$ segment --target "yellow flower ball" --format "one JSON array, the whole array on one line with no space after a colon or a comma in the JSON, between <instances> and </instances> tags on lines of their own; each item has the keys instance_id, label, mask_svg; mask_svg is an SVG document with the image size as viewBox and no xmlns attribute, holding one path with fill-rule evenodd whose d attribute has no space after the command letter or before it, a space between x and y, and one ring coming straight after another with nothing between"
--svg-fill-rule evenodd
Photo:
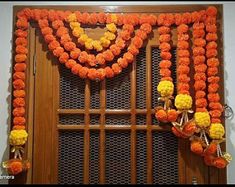
<instances>
[{"instance_id":1,"label":"yellow flower ball","mask_svg":"<svg viewBox=\"0 0 235 187\"><path fill-rule=\"evenodd\" d=\"M98 51L104 50L103 49L103 48L100 41L94 40L92 43L92 44L95 50L96 49Z\"/></svg>"},{"instance_id":2,"label":"yellow flower ball","mask_svg":"<svg viewBox=\"0 0 235 187\"><path fill-rule=\"evenodd\" d=\"M171 96L173 94L174 90L174 84L170 81L160 81L157 87L157 91L159 92L162 97L169 96Z\"/></svg>"},{"instance_id":3,"label":"yellow flower ball","mask_svg":"<svg viewBox=\"0 0 235 187\"><path fill-rule=\"evenodd\" d=\"M212 123L209 129L209 136L213 139L222 139L225 133L225 131L224 126L220 123Z\"/></svg>"},{"instance_id":4,"label":"yellow flower ball","mask_svg":"<svg viewBox=\"0 0 235 187\"><path fill-rule=\"evenodd\" d=\"M72 29L76 28L80 28L80 23L78 22L70 22L70 28Z\"/></svg>"},{"instance_id":5,"label":"yellow flower ball","mask_svg":"<svg viewBox=\"0 0 235 187\"><path fill-rule=\"evenodd\" d=\"M83 29L79 27L75 27L72 32L72 34L76 37L80 37L83 33L84 35L84 30Z\"/></svg>"},{"instance_id":6,"label":"yellow flower ball","mask_svg":"<svg viewBox=\"0 0 235 187\"><path fill-rule=\"evenodd\" d=\"M76 14L74 13L71 14L67 17L67 21L70 22L76 22L77 20Z\"/></svg>"},{"instance_id":7,"label":"yellow flower ball","mask_svg":"<svg viewBox=\"0 0 235 187\"><path fill-rule=\"evenodd\" d=\"M90 50L93 49L92 41L94 41L90 38L88 38L85 43L85 47Z\"/></svg>"},{"instance_id":8,"label":"yellow flower ball","mask_svg":"<svg viewBox=\"0 0 235 187\"><path fill-rule=\"evenodd\" d=\"M26 131L24 130L12 130L10 133L9 140L11 145L15 145L19 146L20 145L24 145L27 140L28 135Z\"/></svg>"},{"instance_id":9,"label":"yellow flower ball","mask_svg":"<svg viewBox=\"0 0 235 187\"><path fill-rule=\"evenodd\" d=\"M105 38L112 41L113 40L117 37L116 36L114 33L110 32L105 32L104 35Z\"/></svg>"},{"instance_id":10,"label":"yellow flower ball","mask_svg":"<svg viewBox=\"0 0 235 187\"><path fill-rule=\"evenodd\" d=\"M84 45L85 43L89 38L86 34L81 34L81 35L78 39L78 41L79 43Z\"/></svg>"},{"instance_id":11,"label":"yellow flower ball","mask_svg":"<svg viewBox=\"0 0 235 187\"><path fill-rule=\"evenodd\" d=\"M110 44L111 43L110 40L106 39L105 37L101 37L100 40L102 46L104 47L108 47Z\"/></svg>"},{"instance_id":12,"label":"yellow flower ball","mask_svg":"<svg viewBox=\"0 0 235 187\"><path fill-rule=\"evenodd\" d=\"M175 105L177 109L182 110L187 110L191 108L192 106L192 99L190 95L184 94L180 94L176 96L175 101Z\"/></svg>"},{"instance_id":13,"label":"yellow flower ball","mask_svg":"<svg viewBox=\"0 0 235 187\"><path fill-rule=\"evenodd\" d=\"M198 126L203 128L204 126L204 128L209 126L210 124L210 116L208 112L196 112L194 115L194 117L195 121Z\"/></svg>"},{"instance_id":14,"label":"yellow flower ball","mask_svg":"<svg viewBox=\"0 0 235 187\"><path fill-rule=\"evenodd\" d=\"M117 23L117 18L116 14L111 14L111 19L113 23Z\"/></svg>"},{"instance_id":15,"label":"yellow flower ball","mask_svg":"<svg viewBox=\"0 0 235 187\"><path fill-rule=\"evenodd\" d=\"M106 27L110 32L115 33L117 30L117 28L115 24L113 23L109 23L111 24L107 24Z\"/></svg>"}]
</instances>

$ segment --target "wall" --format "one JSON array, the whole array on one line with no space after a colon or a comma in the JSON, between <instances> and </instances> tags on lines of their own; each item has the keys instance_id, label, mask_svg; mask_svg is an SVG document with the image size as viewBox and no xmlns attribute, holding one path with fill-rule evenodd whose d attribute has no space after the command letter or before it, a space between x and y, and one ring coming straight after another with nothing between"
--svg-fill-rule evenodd
<instances>
[{"instance_id":1,"label":"wall","mask_svg":"<svg viewBox=\"0 0 235 187\"><path fill-rule=\"evenodd\" d=\"M10 113L10 98L11 89L10 85L11 81L11 65L12 21L12 17L13 11L12 7L15 5L113 5L115 9L115 5L133 5L142 4L146 5L169 4L224 4L224 44L225 86L225 95L226 103L232 107L235 111L235 100L233 96L235 96L235 89L233 81L235 80L235 73L232 71L235 70L235 64L233 58L235 58L235 53L234 55L235 47L235 24L234 20L235 14L235 3L214 1L192 2L183 1L177 2L152 2L148 1L140 2L142 1L136 2L127 1L125 2L106 2L102 1L98 2L68 2L70 1L62 2L49 2L51 1L44 2L40 1L40 2L33 1L21 2L12 1L10 2L0 2L0 34L1 38L0 53L0 64L1 62L0 71L1 78L0 89L0 105L1 103L0 111L0 162L7 159L9 150L8 151L7 141L10 121L9 117ZM227 169L228 172L227 179L228 184L235 184L235 176L234 178L235 169L235 120L226 120L226 131L227 147L227 151L233 155L234 159L230 164ZM0 175L6 175L4 170L0 169ZM0 184L8 181L0 179Z\"/></svg>"}]
</instances>

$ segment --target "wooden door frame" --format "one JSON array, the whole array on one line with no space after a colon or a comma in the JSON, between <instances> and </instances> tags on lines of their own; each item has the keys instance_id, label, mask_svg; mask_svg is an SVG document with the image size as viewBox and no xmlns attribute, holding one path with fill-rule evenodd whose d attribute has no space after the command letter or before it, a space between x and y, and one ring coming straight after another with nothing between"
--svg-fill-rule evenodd
<instances>
[{"instance_id":1,"label":"wooden door frame","mask_svg":"<svg viewBox=\"0 0 235 187\"><path fill-rule=\"evenodd\" d=\"M112 9L111 6L79 6L75 5L71 6L48 6L50 5L42 6L13 6L13 40L15 42L14 29L15 31L16 13L20 10L26 8L34 8L43 9L41 8L64 10L69 10L73 11L77 10L83 12L124 12L122 13L132 12L143 13L143 9L145 13L172 13L189 11L190 12L204 9L213 4L209 4L197 5L194 4L190 5L156 5L148 6L150 5L115 6L116 9ZM33 125L34 121L33 117L34 111L33 112L34 104L34 77L33 73L35 48L35 43L31 42L35 40L34 30L32 27L29 32L28 40L29 44L28 67L26 72L27 76L26 93L27 91L26 102L26 114L27 124L31 124L26 127L29 134L28 141L26 145L26 149L25 157L32 160L33 150L33 131L34 133ZM186 179L186 173L190 172L192 169L185 164L191 160L186 160L194 156L187 154L186 156L186 150L189 145L185 140L179 139L179 147L178 151L179 159L179 166L184 166L179 168L179 182L184 184L189 183L191 179ZM224 80L223 71L223 33L222 35L223 27L223 21L222 17L223 13L223 5L212 5L218 8L219 22L220 24L218 28L219 33L218 33L220 40L218 40L218 45L220 49L219 58L221 62L220 67L221 71L220 72L221 82L225 81ZM226 169L220 170L210 167L205 167L208 174L206 178L209 184L213 183L226 184ZM26 183L30 184L32 179L32 168L27 173L23 173L15 177L15 180L10 181L10 183ZM224 84L221 84L220 87L221 101L223 105L224 102ZM14 59L15 50L15 45L13 41L13 47L12 59ZM104 109L105 103L101 103L101 111L105 110ZM101 136L101 141L105 141L105 135ZM104 171L101 170L101 176L104 176ZM105 91L100 94L105 97ZM131 103L136 102L132 98ZM104 181L103 177L100 177L101 181ZM136 177L133 173L134 182ZM135 140L134 135L131 141ZM225 149L225 142L222 147ZM87 129L84 133L89 133ZM104 130L105 126L102 126L103 131ZM133 164L137 161L134 160L132 164ZM151 181L150 177L147 181ZM148 176L151 176L151 171ZM132 117L131 119L133 122L134 120ZM146 58L152 58L147 56ZM223 124L225 121L223 118ZM86 128L88 124L85 124ZM84 173L86 177L87 173ZM103 119L101 117L101 122ZM89 134L86 135L89 137Z\"/></svg>"}]
</instances>

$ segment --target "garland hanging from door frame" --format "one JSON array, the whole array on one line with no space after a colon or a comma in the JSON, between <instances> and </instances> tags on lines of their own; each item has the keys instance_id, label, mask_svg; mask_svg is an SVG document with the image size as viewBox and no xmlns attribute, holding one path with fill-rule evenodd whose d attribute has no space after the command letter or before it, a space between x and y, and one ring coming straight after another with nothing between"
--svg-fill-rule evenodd
<instances>
[{"instance_id":1,"label":"garland hanging from door frame","mask_svg":"<svg viewBox=\"0 0 235 187\"><path fill-rule=\"evenodd\" d=\"M232 159L229 153L221 152L220 143L225 141L224 135L225 131L220 119L224 108L220 102L218 69L219 63L217 47L217 27L216 22L217 8L210 6L205 10L199 11L173 14L169 13L159 14L158 16L150 14L135 14L127 13L123 14L107 13L86 13L66 11L41 9L33 9L25 8L17 13L16 30L15 50L13 82L13 126L9 136L9 141L14 158L6 161L1 164L6 168L9 174L16 175L30 168L30 162L24 158L24 148L28 135L26 129L26 103L25 99L26 95L26 73L28 57L28 30L30 21L36 21L38 24L45 41L48 45L48 49L57 57L59 62L67 67L74 74L83 79L87 78L94 81L101 81L107 78L111 78L121 73L123 69L133 62L144 42L152 31L154 26L158 26L159 38L160 43L159 47L161 51L160 56L162 60L159 64L161 80L158 85L157 90L160 96L158 100L163 102L164 106L157 106L155 115L158 120L163 123L172 123L172 131L177 137L191 140L191 151L203 157L206 165L224 169ZM172 56L170 52L171 47L171 25L177 25L177 75L178 79L177 86L177 95L175 99L173 98L174 86L170 68L172 64L170 60ZM189 24L193 24L193 60L195 73L194 76L195 104L196 108L195 113L192 110L193 99L190 95L190 80L189 73L190 73L189 28ZM105 31L103 36L98 40L94 40L87 35L81 25L105 26ZM114 61L115 57L119 57L116 62L109 66L109 63ZM193 119L189 119L190 113L194 113ZM120 55L124 49L128 50L122 55ZM75 43L73 37L77 39ZM69 33L71 31L72 38ZM206 96L206 89L208 93Z\"/></svg>"}]
</instances>

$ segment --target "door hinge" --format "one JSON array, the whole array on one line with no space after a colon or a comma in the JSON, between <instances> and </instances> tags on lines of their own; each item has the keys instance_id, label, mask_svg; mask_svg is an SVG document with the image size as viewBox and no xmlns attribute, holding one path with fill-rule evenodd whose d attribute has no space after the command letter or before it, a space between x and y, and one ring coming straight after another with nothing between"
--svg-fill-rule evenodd
<instances>
[{"instance_id":1,"label":"door hinge","mask_svg":"<svg viewBox=\"0 0 235 187\"><path fill-rule=\"evenodd\" d=\"M194 175L192 178L192 183L193 185L197 185L197 179Z\"/></svg>"},{"instance_id":2,"label":"door hinge","mask_svg":"<svg viewBox=\"0 0 235 187\"><path fill-rule=\"evenodd\" d=\"M34 53L33 60L33 75L37 74L36 73L36 53Z\"/></svg>"}]
</instances>

